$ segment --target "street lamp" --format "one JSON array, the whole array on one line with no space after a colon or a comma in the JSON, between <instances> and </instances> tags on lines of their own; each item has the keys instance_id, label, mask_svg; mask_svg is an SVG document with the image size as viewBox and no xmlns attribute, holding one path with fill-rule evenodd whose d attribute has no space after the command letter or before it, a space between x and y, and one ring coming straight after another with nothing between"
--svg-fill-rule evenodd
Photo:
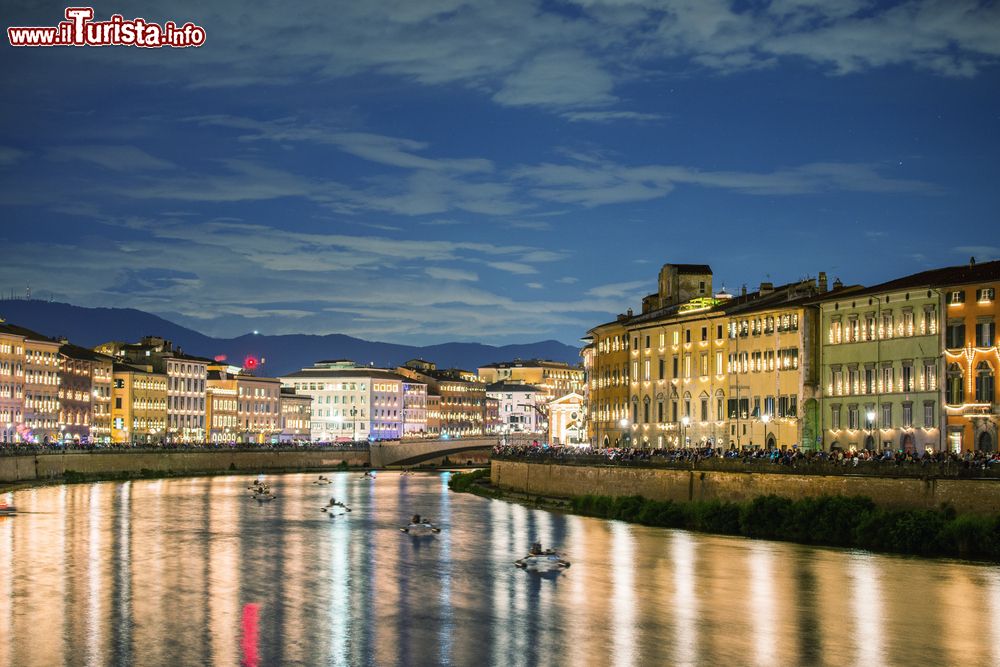
<instances>
[{"instance_id":1,"label":"street lamp","mask_svg":"<svg viewBox=\"0 0 1000 667\"><path fill-rule=\"evenodd\" d=\"M875 449L875 437L874 439L875 423L876 413L874 409L871 409L866 412L867 421L868 421L867 429L869 433L868 438L870 438L872 442L872 449ZM866 442L866 450L868 442Z\"/></svg>"},{"instance_id":2,"label":"street lamp","mask_svg":"<svg viewBox=\"0 0 1000 667\"><path fill-rule=\"evenodd\" d=\"M763 424L764 436L763 434L764 447L766 450L768 441L767 436L767 426L771 419L771 415L767 413L762 415L761 420Z\"/></svg>"},{"instance_id":3,"label":"street lamp","mask_svg":"<svg viewBox=\"0 0 1000 667\"><path fill-rule=\"evenodd\" d=\"M624 445L628 427L629 427L629 419L623 418L619 420L619 424L623 430L623 435L620 443Z\"/></svg>"},{"instance_id":4,"label":"street lamp","mask_svg":"<svg viewBox=\"0 0 1000 667\"><path fill-rule=\"evenodd\" d=\"M687 447L687 442L686 435L687 429L691 422L690 416L684 415L681 420L682 427L681 438L681 446Z\"/></svg>"}]
</instances>

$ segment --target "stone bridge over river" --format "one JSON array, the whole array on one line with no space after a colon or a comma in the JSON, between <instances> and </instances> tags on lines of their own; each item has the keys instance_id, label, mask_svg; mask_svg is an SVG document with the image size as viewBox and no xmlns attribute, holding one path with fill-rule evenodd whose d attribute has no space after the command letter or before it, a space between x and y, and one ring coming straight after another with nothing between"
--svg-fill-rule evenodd
<instances>
[{"instance_id":1,"label":"stone bridge over river","mask_svg":"<svg viewBox=\"0 0 1000 667\"><path fill-rule=\"evenodd\" d=\"M446 458L454 464L487 463L496 438L483 437L466 439L377 442L367 447L303 447L208 449L99 449L91 451L69 450L56 450L34 453L0 455L0 483L71 478L75 475L86 478L146 475L177 475L228 472L271 472L313 470L322 471L344 464L354 467L406 467L429 463L441 463Z\"/></svg>"}]
</instances>

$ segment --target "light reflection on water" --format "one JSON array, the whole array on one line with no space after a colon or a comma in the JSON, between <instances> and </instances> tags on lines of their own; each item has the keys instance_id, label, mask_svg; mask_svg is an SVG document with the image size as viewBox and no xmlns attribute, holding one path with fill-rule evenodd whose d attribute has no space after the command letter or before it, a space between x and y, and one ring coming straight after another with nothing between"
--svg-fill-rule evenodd
<instances>
[{"instance_id":1,"label":"light reflection on water","mask_svg":"<svg viewBox=\"0 0 1000 667\"><path fill-rule=\"evenodd\" d=\"M4 496L21 514L0 520L0 667L51 665L299 664L304 665L623 665L678 664L799 665L1000 664L1000 575L995 568L952 561L929 561L655 529L547 512L446 491L447 476L379 474L375 482L341 472L330 486L314 486L311 474L270 477L279 499L261 504L249 498L248 477L219 477L36 488ZM573 567L555 577L542 577L513 567L534 539L565 552ZM397 530L416 512L442 525L441 535L416 539ZM319 510L333 494L354 510L336 518Z\"/></svg>"}]
</instances>

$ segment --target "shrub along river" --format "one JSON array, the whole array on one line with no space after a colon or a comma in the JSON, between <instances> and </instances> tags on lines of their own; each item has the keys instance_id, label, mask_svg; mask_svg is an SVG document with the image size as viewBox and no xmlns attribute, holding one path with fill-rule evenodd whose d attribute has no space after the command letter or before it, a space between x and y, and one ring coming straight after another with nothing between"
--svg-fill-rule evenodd
<instances>
[{"instance_id":1,"label":"shrub along river","mask_svg":"<svg viewBox=\"0 0 1000 667\"><path fill-rule=\"evenodd\" d=\"M379 473L374 481L347 472L331 474L333 485L314 485L315 475L268 476L277 499L262 504L250 498L248 477L210 477L39 487L0 496L20 510L15 517L0 517L0 666L113 664L334 665L649 665L682 664L758 665L1000 664L1000 568L951 560L929 560L694 533L550 512L447 490L448 474ZM573 566L560 574L541 576L512 566L536 539L563 552ZM418 539L397 530L416 512L442 526L441 534ZM334 495L353 510L335 518L319 510Z\"/></svg>"}]
</instances>

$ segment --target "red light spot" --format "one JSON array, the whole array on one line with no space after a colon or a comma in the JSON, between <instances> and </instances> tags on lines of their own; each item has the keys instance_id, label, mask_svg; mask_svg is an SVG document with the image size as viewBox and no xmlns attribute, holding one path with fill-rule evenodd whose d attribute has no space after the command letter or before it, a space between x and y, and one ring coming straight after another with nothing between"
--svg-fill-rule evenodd
<instances>
[{"instance_id":1,"label":"red light spot","mask_svg":"<svg viewBox=\"0 0 1000 667\"><path fill-rule=\"evenodd\" d=\"M249 370L255 370L259 364L258 359L252 355L248 355L244 360L243 367Z\"/></svg>"},{"instance_id":2,"label":"red light spot","mask_svg":"<svg viewBox=\"0 0 1000 667\"><path fill-rule=\"evenodd\" d=\"M260 604L255 603L248 603L243 606L241 624L242 634L241 645L243 656L241 663L242 667L258 667L259 663L258 644L259 632L258 625Z\"/></svg>"},{"instance_id":3,"label":"red light spot","mask_svg":"<svg viewBox=\"0 0 1000 667\"><path fill-rule=\"evenodd\" d=\"M227 360L227 355L223 354L219 354L214 357L214 360L218 362L223 362Z\"/></svg>"}]
</instances>

